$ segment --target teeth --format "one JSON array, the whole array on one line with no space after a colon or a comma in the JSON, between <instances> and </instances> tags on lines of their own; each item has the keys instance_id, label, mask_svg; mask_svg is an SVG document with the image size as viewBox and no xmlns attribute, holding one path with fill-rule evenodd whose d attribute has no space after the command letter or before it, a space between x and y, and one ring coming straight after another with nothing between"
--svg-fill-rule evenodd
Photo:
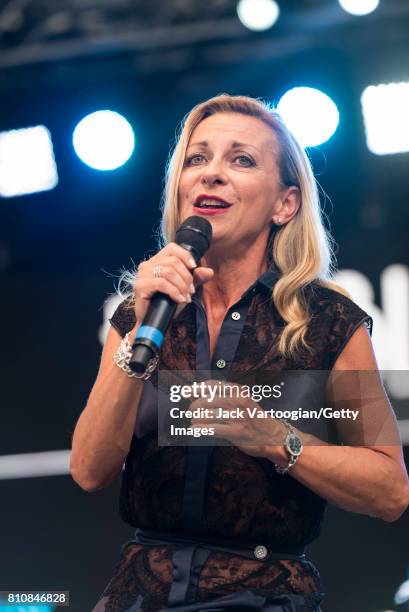
<instances>
[{"instance_id":1,"label":"teeth","mask_svg":"<svg viewBox=\"0 0 409 612\"><path fill-rule=\"evenodd\" d=\"M208 206L223 207L227 207L228 205L224 203L217 200L209 199L204 199L197 203L196 202L196 206Z\"/></svg>"}]
</instances>

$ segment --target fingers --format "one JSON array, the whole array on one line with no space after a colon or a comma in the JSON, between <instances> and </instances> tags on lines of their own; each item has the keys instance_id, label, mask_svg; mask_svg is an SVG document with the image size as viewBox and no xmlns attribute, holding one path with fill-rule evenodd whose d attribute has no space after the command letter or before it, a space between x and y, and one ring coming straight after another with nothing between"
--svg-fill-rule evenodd
<instances>
[{"instance_id":1,"label":"fingers","mask_svg":"<svg viewBox=\"0 0 409 612\"><path fill-rule=\"evenodd\" d=\"M161 291L166 293L174 299L176 288L178 295L178 301L180 301L180 295L185 296L187 301L191 301L191 295L195 290L195 286L204 283L213 276L213 272L210 268L198 267L192 255L185 249L175 243L169 243L153 257L141 263L138 268L138 273L134 288L134 293L142 297L143 293L151 295L156 291ZM160 265L160 278L154 276L154 267ZM174 289L170 289L169 283L173 285ZM160 282L163 278L167 283Z\"/></svg>"},{"instance_id":2,"label":"fingers","mask_svg":"<svg viewBox=\"0 0 409 612\"><path fill-rule=\"evenodd\" d=\"M173 301L181 303L182 302L188 302L191 300L190 293L183 293L179 290L178 286L166 279L161 277L162 278L149 278L137 280L134 286L135 295L140 299L149 299L157 292L161 292L167 294Z\"/></svg>"},{"instance_id":3,"label":"fingers","mask_svg":"<svg viewBox=\"0 0 409 612\"><path fill-rule=\"evenodd\" d=\"M182 293L187 292L194 293L193 275L182 261L175 255L170 255L169 257L163 260L161 275L177 285L179 289Z\"/></svg>"},{"instance_id":4,"label":"fingers","mask_svg":"<svg viewBox=\"0 0 409 612\"><path fill-rule=\"evenodd\" d=\"M135 284L134 289L141 297L144 290L150 292L161 291L167 293L173 298L175 291L185 297L188 298L194 290L193 281L193 276L182 262L174 256L159 259L160 264L155 263L151 260L145 263L138 268L138 275ZM155 277L153 273L153 269L155 265L161 265L160 277ZM169 286L173 286L173 290L169 294Z\"/></svg>"},{"instance_id":5,"label":"fingers","mask_svg":"<svg viewBox=\"0 0 409 612\"><path fill-rule=\"evenodd\" d=\"M203 284L210 280L214 275L214 270L210 268L204 267L198 267L194 270L193 274L194 282L195 287L198 287Z\"/></svg>"},{"instance_id":6,"label":"fingers","mask_svg":"<svg viewBox=\"0 0 409 612\"><path fill-rule=\"evenodd\" d=\"M168 295L174 302L185 303L191 301L191 295L195 290L193 282L193 276L191 272L196 267L196 262L188 251L175 243L169 243L153 257L141 263L138 267L138 274L133 288L136 300L151 298L153 294L159 291ZM154 276L154 267L160 265L160 277Z\"/></svg>"},{"instance_id":7,"label":"fingers","mask_svg":"<svg viewBox=\"0 0 409 612\"><path fill-rule=\"evenodd\" d=\"M165 255L175 256L183 262L188 269L193 269L197 267L196 261L188 250L173 242L166 244L166 246L159 252Z\"/></svg>"},{"instance_id":8,"label":"fingers","mask_svg":"<svg viewBox=\"0 0 409 612\"><path fill-rule=\"evenodd\" d=\"M167 245L152 257L140 263L133 289L135 300L135 311L137 319L142 320L148 308L150 298L157 292L165 293L176 303L185 305L192 301L191 296L197 287L211 279L215 273L209 268L198 266L190 252L173 242ZM160 277L154 276L154 266L160 266Z\"/></svg>"}]
</instances>

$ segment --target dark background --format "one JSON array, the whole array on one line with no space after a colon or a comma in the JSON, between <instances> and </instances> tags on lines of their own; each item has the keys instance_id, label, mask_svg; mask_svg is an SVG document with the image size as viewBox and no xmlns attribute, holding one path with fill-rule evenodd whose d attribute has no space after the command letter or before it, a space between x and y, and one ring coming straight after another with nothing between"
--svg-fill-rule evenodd
<instances>
[{"instance_id":1,"label":"dark background","mask_svg":"<svg viewBox=\"0 0 409 612\"><path fill-rule=\"evenodd\" d=\"M338 247L338 267L359 270L371 280L380 307L379 275L389 264L409 264L408 233L409 153L377 157L366 148L359 96L368 84L409 80L409 4L405 1L387 0L370 16L358 18L343 13L335 1L282 2L282 17L270 31L256 34L245 29L235 17L235 2L228 0L201 2L102 2L58 0L25 3L19 27L7 30L2 19L13 3L0 1L0 131L43 123L51 131L60 180L53 191L0 200L0 264L2 325L0 455L68 449L77 418L84 407L99 366L101 345L97 335L103 320L103 302L114 290L114 278L122 267L129 267L155 249L154 234L159 222L159 204L166 160L178 123L194 104L219 93L244 94L277 101L291 86L304 85L321 88L337 103L341 123L331 140L310 152L317 178L329 197L325 206ZM111 576L123 542L132 537L132 528L121 523L117 512L119 483L91 495L81 490L68 475L0 480L1 534L0 589L70 589L72 612L90 611ZM403 607L393 606L393 597L409 566L409 514L392 524L329 507L322 537L309 547L310 556L320 569L328 594L323 607L325 612L376 612ZM105 108L116 110L127 118L136 133L135 153L123 168L106 173L89 169L76 156L71 143L73 127L86 113ZM59 29L50 25L59 14Z\"/></svg>"}]
</instances>

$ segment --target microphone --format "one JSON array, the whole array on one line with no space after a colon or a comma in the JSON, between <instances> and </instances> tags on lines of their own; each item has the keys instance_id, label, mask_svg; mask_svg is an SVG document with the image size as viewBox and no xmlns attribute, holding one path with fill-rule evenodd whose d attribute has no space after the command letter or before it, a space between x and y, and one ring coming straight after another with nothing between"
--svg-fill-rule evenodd
<instances>
[{"instance_id":1,"label":"microphone","mask_svg":"<svg viewBox=\"0 0 409 612\"><path fill-rule=\"evenodd\" d=\"M162 345L165 334L177 307L177 303L172 300L168 295L157 291L151 298L148 310L137 332L132 346L133 352L129 365L130 369L139 374L144 372L150 360L156 356ZM195 215L185 220L176 232L175 242L190 252L197 264L210 246L212 235L212 226L205 218Z\"/></svg>"}]
</instances>

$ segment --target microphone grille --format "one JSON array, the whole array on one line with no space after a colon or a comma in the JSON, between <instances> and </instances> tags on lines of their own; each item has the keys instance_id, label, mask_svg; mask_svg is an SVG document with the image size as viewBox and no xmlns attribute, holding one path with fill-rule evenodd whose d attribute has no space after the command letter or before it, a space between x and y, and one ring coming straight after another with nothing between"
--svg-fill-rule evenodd
<instances>
[{"instance_id":1,"label":"microphone grille","mask_svg":"<svg viewBox=\"0 0 409 612\"><path fill-rule=\"evenodd\" d=\"M209 221L197 215L193 215L188 218L181 224L176 233L175 242L180 245L185 244L190 246L195 252L196 250L199 259L202 257L209 247L212 239L212 227Z\"/></svg>"}]
</instances>

